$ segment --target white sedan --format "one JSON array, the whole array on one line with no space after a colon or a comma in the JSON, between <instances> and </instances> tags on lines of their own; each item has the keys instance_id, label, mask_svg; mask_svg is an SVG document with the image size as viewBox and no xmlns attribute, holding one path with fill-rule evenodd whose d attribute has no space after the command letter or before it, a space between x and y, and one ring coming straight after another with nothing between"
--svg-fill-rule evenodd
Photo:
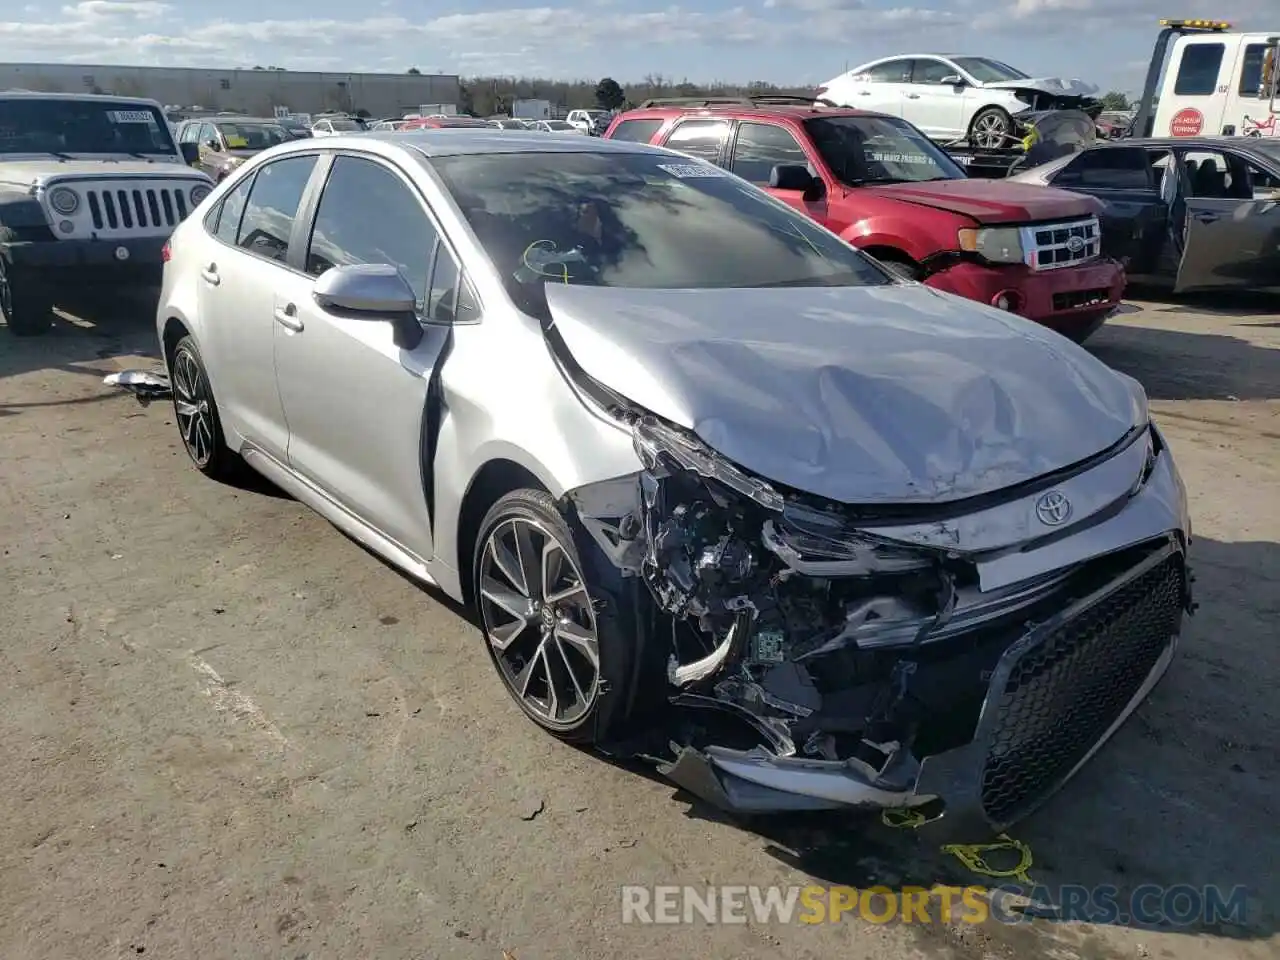
<instances>
[{"instance_id":1,"label":"white sedan","mask_svg":"<svg viewBox=\"0 0 1280 960\"><path fill-rule=\"evenodd\" d=\"M1097 87L1075 80L1036 78L994 59L976 56L921 54L887 58L864 64L830 80L818 89L818 96L842 106L865 109L902 117L937 141L965 139L984 149L1011 145L1017 134L1013 116L1028 109L1078 109L1097 92Z\"/></svg>"}]
</instances>

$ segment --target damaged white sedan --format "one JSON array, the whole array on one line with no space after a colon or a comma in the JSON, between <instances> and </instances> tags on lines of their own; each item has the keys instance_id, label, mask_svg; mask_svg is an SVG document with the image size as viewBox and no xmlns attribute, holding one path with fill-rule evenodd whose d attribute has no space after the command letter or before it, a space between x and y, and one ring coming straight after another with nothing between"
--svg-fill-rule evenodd
<instances>
[{"instance_id":1,"label":"damaged white sedan","mask_svg":"<svg viewBox=\"0 0 1280 960\"><path fill-rule=\"evenodd\" d=\"M486 648L507 691L531 719L554 734L612 752L651 757L674 783L732 812L926 807L999 829L1028 814L1083 764L1147 694L1168 666L1189 600L1185 491L1139 386L1059 335L1008 314L897 279L800 213L719 168L667 151L625 142L476 131L425 132L292 142L250 160L172 235L157 322L183 442L199 470L221 476L246 463L408 573L478 607Z\"/></svg>"}]
</instances>

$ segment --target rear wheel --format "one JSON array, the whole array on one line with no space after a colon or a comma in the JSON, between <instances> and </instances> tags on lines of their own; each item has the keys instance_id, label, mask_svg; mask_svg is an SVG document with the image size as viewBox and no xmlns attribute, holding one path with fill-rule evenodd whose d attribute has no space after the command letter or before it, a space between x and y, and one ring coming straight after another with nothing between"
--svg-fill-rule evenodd
<instances>
[{"instance_id":1,"label":"rear wheel","mask_svg":"<svg viewBox=\"0 0 1280 960\"><path fill-rule=\"evenodd\" d=\"M980 111L974 118L971 124L969 135L970 142L975 146L983 148L998 148L1006 146L1012 135L1013 125L1010 115L1000 107L990 107Z\"/></svg>"},{"instance_id":2,"label":"rear wheel","mask_svg":"<svg viewBox=\"0 0 1280 960\"><path fill-rule=\"evenodd\" d=\"M193 338L188 334L177 342L170 360L170 375L176 422L186 450L194 466L203 473L216 479L231 479L239 466L239 458L226 444L217 407L199 351Z\"/></svg>"},{"instance_id":3,"label":"rear wheel","mask_svg":"<svg viewBox=\"0 0 1280 960\"><path fill-rule=\"evenodd\" d=\"M47 290L34 277L0 258L0 307L7 321L10 332L17 336L36 336L46 334L52 327L52 298Z\"/></svg>"}]
</instances>

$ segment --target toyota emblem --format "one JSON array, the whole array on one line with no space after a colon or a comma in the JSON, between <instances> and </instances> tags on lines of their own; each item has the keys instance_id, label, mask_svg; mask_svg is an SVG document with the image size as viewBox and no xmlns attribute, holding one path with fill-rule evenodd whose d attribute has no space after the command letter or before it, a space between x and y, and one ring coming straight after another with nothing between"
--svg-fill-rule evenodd
<instances>
[{"instance_id":1,"label":"toyota emblem","mask_svg":"<svg viewBox=\"0 0 1280 960\"><path fill-rule=\"evenodd\" d=\"M1071 504L1064 494L1058 491L1050 491L1042 496L1037 502L1035 508L1038 519L1047 526L1057 526L1065 522L1071 516Z\"/></svg>"},{"instance_id":2,"label":"toyota emblem","mask_svg":"<svg viewBox=\"0 0 1280 960\"><path fill-rule=\"evenodd\" d=\"M1085 240L1078 236L1072 236L1067 240L1066 245L1067 250L1072 253L1079 253L1085 248Z\"/></svg>"}]
</instances>

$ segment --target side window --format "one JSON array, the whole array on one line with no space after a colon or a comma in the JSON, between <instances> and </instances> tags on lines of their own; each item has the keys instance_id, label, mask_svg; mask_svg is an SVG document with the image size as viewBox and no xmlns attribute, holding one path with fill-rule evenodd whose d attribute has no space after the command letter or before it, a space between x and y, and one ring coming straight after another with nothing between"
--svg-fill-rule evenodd
<instances>
[{"instance_id":1,"label":"side window","mask_svg":"<svg viewBox=\"0 0 1280 960\"><path fill-rule=\"evenodd\" d=\"M707 119L686 120L676 126L665 142L665 147L695 156L713 163L718 162L722 147L728 135L729 124L726 120Z\"/></svg>"},{"instance_id":2,"label":"side window","mask_svg":"<svg viewBox=\"0 0 1280 960\"><path fill-rule=\"evenodd\" d=\"M1257 43L1245 47L1238 87L1238 94L1245 97L1253 97L1268 98L1270 93L1270 85L1264 69L1268 52L1272 48L1265 44Z\"/></svg>"},{"instance_id":3,"label":"side window","mask_svg":"<svg viewBox=\"0 0 1280 960\"><path fill-rule=\"evenodd\" d=\"M754 183L768 183L774 165L808 165L808 160L801 146L787 129L777 125L751 122L743 122L739 126L730 169L739 176Z\"/></svg>"},{"instance_id":4,"label":"side window","mask_svg":"<svg viewBox=\"0 0 1280 960\"><path fill-rule=\"evenodd\" d=\"M198 140L198 124L184 123L180 129L179 140L182 143L196 143Z\"/></svg>"},{"instance_id":5,"label":"side window","mask_svg":"<svg viewBox=\"0 0 1280 960\"><path fill-rule=\"evenodd\" d=\"M958 76L960 71L956 68L939 60L916 59L914 63L912 74L912 82L919 84L940 84L944 78L951 76Z\"/></svg>"},{"instance_id":6,"label":"side window","mask_svg":"<svg viewBox=\"0 0 1280 960\"><path fill-rule=\"evenodd\" d=\"M199 141L202 145L206 145L214 149L220 148L220 139L214 126L208 123L202 123L199 128Z\"/></svg>"},{"instance_id":7,"label":"side window","mask_svg":"<svg viewBox=\"0 0 1280 960\"><path fill-rule=\"evenodd\" d=\"M425 309L421 312L429 319L440 322L452 322L455 314L460 274L459 267L447 247L442 243L437 243L433 262L430 272L429 289L426 296Z\"/></svg>"},{"instance_id":8,"label":"side window","mask_svg":"<svg viewBox=\"0 0 1280 960\"><path fill-rule=\"evenodd\" d=\"M1224 54L1224 45L1220 43L1193 43L1184 47L1174 85L1174 95L1179 96L1206 96L1214 94L1217 88L1218 78Z\"/></svg>"},{"instance_id":9,"label":"side window","mask_svg":"<svg viewBox=\"0 0 1280 960\"><path fill-rule=\"evenodd\" d=\"M913 61L909 59L897 59L878 64L865 71L862 75L872 82L895 83L902 83L911 82Z\"/></svg>"},{"instance_id":10,"label":"side window","mask_svg":"<svg viewBox=\"0 0 1280 960\"><path fill-rule=\"evenodd\" d=\"M611 135L610 139L632 142L649 143L664 123L659 119L633 119L621 121Z\"/></svg>"},{"instance_id":11,"label":"side window","mask_svg":"<svg viewBox=\"0 0 1280 960\"><path fill-rule=\"evenodd\" d=\"M1217 151L1185 151L1180 156L1188 174L1190 183L1190 197L1201 199L1224 199L1232 197L1232 172L1233 166L1226 155Z\"/></svg>"},{"instance_id":12,"label":"side window","mask_svg":"<svg viewBox=\"0 0 1280 960\"><path fill-rule=\"evenodd\" d=\"M237 237L237 245L249 252L267 259L283 263L287 259L290 235L302 196L317 159L313 154L277 160L261 168L257 173L245 207Z\"/></svg>"},{"instance_id":13,"label":"side window","mask_svg":"<svg viewBox=\"0 0 1280 960\"><path fill-rule=\"evenodd\" d=\"M237 244L237 238L247 199L255 177L250 174L224 198L217 211L213 233L218 239L233 246Z\"/></svg>"},{"instance_id":14,"label":"side window","mask_svg":"<svg viewBox=\"0 0 1280 960\"><path fill-rule=\"evenodd\" d=\"M414 291L420 313L428 310L428 279L437 233L414 191L387 167L370 160L349 156L336 157L319 202L306 259L306 271L315 277L336 266L376 263L395 265Z\"/></svg>"},{"instance_id":15,"label":"side window","mask_svg":"<svg viewBox=\"0 0 1280 960\"><path fill-rule=\"evenodd\" d=\"M1095 187L1117 189L1147 189L1151 187L1150 163L1145 151L1139 148L1103 149L1083 151L1074 160L1062 169L1052 181L1054 187Z\"/></svg>"}]
</instances>

